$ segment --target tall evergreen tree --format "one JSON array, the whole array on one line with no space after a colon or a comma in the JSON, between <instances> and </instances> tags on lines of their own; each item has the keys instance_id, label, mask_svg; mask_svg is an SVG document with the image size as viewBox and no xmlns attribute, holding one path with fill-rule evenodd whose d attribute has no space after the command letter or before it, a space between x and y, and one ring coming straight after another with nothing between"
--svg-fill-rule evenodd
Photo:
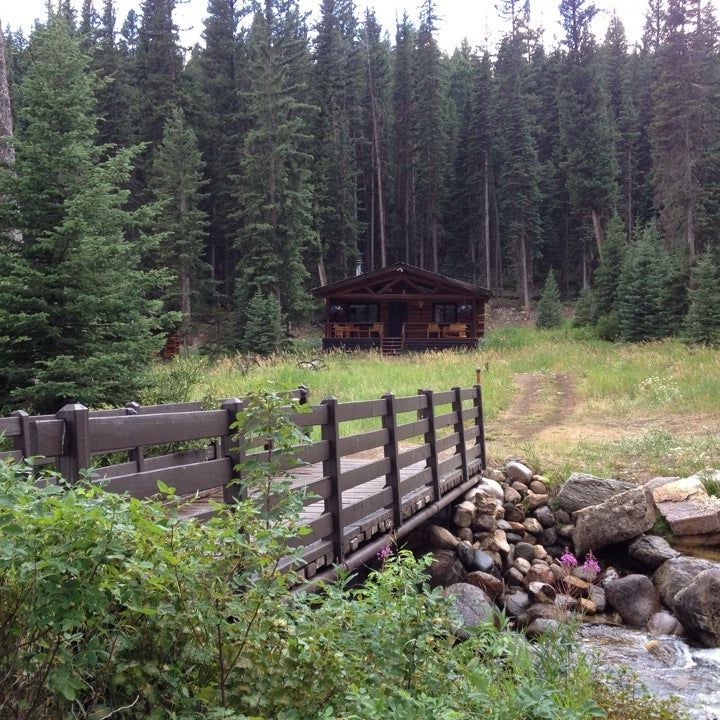
<instances>
[{"instance_id":1,"label":"tall evergreen tree","mask_svg":"<svg viewBox=\"0 0 720 720\"><path fill-rule=\"evenodd\" d=\"M16 174L3 174L1 193L12 197L17 211L10 227L22 230L22 238L1 239L0 269L0 406L26 406L37 411L55 411L66 401L80 401L90 405L124 402L136 390L158 339L151 333L157 325L159 304L145 299L151 287L159 286L160 275L140 270L141 254L148 249L127 234L134 217L124 209L129 194L122 188L129 176L131 153L126 151L101 161L97 137L92 75L88 71L88 61L64 18L51 15L47 26L36 29L30 43L31 62L22 84L23 104L17 138Z\"/></svg>"},{"instance_id":2,"label":"tall evergreen tree","mask_svg":"<svg viewBox=\"0 0 720 720\"><path fill-rule=\"evenodd\" d=\"M563 317L559 289L552 270L548 273L537 309L536 325L540 328L549 328L556 327L562 324Z\"/></svg>"},{"instance_id":3,"label":"tall evergreen tree","mask_svg":"<svg viewBox=\"0 0 720 720\"><path fill-rule=\"evenodd\" d=\"M558 93L561 138L564 148L564 160L567 177L567 187L571 203L583 220L591 221L598 252L602 255L603 231L603 220L609 216L615 203L617 170L612 125L603 75L594 38L589 25L598 10L589 0L561 0L560 10L566 35L567 55Z\"/></svg>"},{"instance_id":4,"label":"tall evergreen tree","mask_svg":"<svg viewBox=\"0 0 720 720\"><path fill-rule=\"evenodd\" d=\"M684 335L691 342L712 345L720 345L720 295L717 290L720 279L720 274L711 253L707 251L698 258L692 272L692 282L689 293L690 305L684 324Z\"/></svg>"},{"instance_id":5,"label":"tall evergreen tree","mask_svg":"<svg viewBox=\"0 0 720 720\"><path fill-rule=\"evenodd\" d=\"M180 312L182 320L179 333L186 348L194 319L193 306L198 297L200 286L208 277L208 267L203 261L206 216L201 207L201 188L203 184L203 165L195 134L187 124L181 110L176 108L166 123L163 138L154 158L151 170L150 183L155 199L159 204L158 213L155 219L160 240L157 257L160 266L173 272L174 282L168 289L164 298L166 307Z\"/></svg>"},{"instance_id":6,"label":"tall evergreen tree","mask_svg":"<svg viewBox=\"0 0 720 720\"><path fill-rule=\"evenodd\" d=\"M443 81L440 62L440 53L435 35L437 18L434 0L424 0L421 9L421 19L416 41L417 45L415 81L415 193L418 234L419 264L436 272L439 268L439 248L441 232L442 206L444 195L446 144L446 119L444 115Z\"/></svg>"},{"instance_id":7,"label":"tall evergreen tree","mask_svg":"<svg viewBox=\"0 0 720 720\"><path fill-rule=\"evenodd\" d=\"M314 178L317 201L316 213L321 254L321 273L334 280L344 277L352 270L359 256L358 243L360 229L358 221L357 184L359 171L356 154L359 113L359 94L364 76L357 31L353 0L322 0L315 44L313 83L313 99L319 110L314 134L316 169Z\"/></svg>"},{"instance_id":8,"label":"tall evergreen tree","mask_svg":"<svg viewBox=\"0 0 720 720\"><path fill-rule=\"evenodd\" d=\"M613 216L608 225L604 251L595 274L593 287L596 299L596 318L610 313L616 310L620 277L628 247L622 222L618 216Z\"/></svg>"},{"instance_id":9,"label":"tall evergreen tree","mask_svg":"<svg viewBox=\"0 0 720 720\"><path fill-rule=\"evenodd\" d=\"M242 271L236 291L240 321L244 325L246 304L257 293L276 297L284 314L292 319L303 313L307 304L302 284L307 274L302 259L315 240L312 213L312 189L310 181L310 157L303 151L309 127L308 107L299 96L302 89L293 73L307 51L306 31L296 0L267 0L262 8L257 4L248 39L249 71L250 85L248 97L251 128L245 139L239 195L241 209L238 219L241 225L236 242L237 249L243 259Z\"/></svg>"}]
</instances>

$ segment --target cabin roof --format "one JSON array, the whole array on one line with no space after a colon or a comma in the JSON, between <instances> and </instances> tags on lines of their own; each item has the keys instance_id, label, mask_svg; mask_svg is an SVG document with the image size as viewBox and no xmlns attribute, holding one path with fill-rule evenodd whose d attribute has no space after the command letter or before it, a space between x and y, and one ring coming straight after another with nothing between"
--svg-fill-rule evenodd
<instances>
[{"instance_id":1,"label":"cabin roof","mask_svg":"<svg viewBox=\"0 0 720 720\"><path fill-rule=\"evenodd\" d=\"M379 298L385 295L397 295L399 282L404 281L402 285L408 285L411 293L430 296L451 292L457 294L488 300L493 293L489 290L402 262L394 264L366 273L337 281L312 289L311 293L317 298L348 294L365 294Z\"/></svg>"}]
</instances>

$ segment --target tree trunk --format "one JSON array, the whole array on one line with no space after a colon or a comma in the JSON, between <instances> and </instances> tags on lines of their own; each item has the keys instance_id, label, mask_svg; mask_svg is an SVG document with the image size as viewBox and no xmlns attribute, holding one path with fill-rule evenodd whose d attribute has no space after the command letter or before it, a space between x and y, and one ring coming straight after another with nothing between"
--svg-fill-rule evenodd
<instances>
[{"instance_id":1,"label":"tree trunk","mask_svg":"<svg viewBox=\"0 0 720 720\"><path fill-rule=\"evenodd\" d=\"M633 214L632 185L632 148L628 148L627 171L627 240L630 241L632 237L634 221Z\"/></svg>"},{"instance_id":2,"label":"tree trunk","mask_svg":"<svg viewBox=\"0 0 720 720\"><path fill-rule=\"evenodd\" d=\"M696 254L696 243L694 223L694 202L691 198L688 202L687 213L687 239L690 258L692 261Z\"/></svg>"},{"instance_id":3,"label":"tree trunk","mask_svg":"<svg viewBox=\"0 0 720 720\"><path fill-rule=\"evenodd\" d=\"M369 224L369 246L367 256L368 269L371 271L375 269L375 190L374 173L371 172L371 194L370 201Z\"/></svg>"},{"instance_id":4,"label":"tree trunk","mask_svg":"<svg viewBox=\"0 0 720 720\"><path fill-rule=\"evenodd\" d=\"M489 190L489 176L488 178L489 164L488 153L486 149L484 160L485 171L484 178L484 226L485 248L486 280L486 289L492 289L491 276L490 225Z\"/></svg>"},{"instance_id":5,"label":"tree trunk","mask_svg":"<svg viewBox=\"0 0 720 720\"><path fill-rule=\"evenodd\" d=\"M529 283L529 272L527 259L527 252L525 234L524 229L520 234L520 248L521 270L521 289L525 310L529 312L531 308L531 303Z\"/></svg>"},{"instance_id":6,"label":"tree trunk","mask_svg":"<svg viewBox=\"0 0 720 720\"><path fill-rule=\"evenodd\" d=\"M433 218L432 225L432 266L433 272L437 273L439 268L438 257L438 237L439 233L438 228L438 222L437 218Z\"/></svg>"},{"instance_id":7,"label":"tree trunk","mask_svg":"<svg viewBox=\"0 0 720 720\"><path fill-rule=\"evenodd\" d=\"M596 209L592 207L591 211L594 233L596 243L598 251L598 255L601 259L602 255L602 246L603 242L602 231L599 215Z\"/></svg>"},{"instance_id":8,"label":"tree trunk","mask_svg":"<svg viewBox=\"0 0 720 720\"><path fill-rule=\"evenodd\" d=\"M6 61L6 51L5 38L0 23L0 138L4 137L12 138L13 134L12 112L8 81ZM0 139L0 163L9 166L13 166L15 162L15 152L14 147L11 142Z\"/></svg>"}]
</instances>

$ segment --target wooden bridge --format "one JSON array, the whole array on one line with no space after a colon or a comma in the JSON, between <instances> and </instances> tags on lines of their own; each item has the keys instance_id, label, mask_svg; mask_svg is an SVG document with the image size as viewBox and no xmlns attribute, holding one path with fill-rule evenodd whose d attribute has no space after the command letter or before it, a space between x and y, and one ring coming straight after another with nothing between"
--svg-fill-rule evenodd
<instances>
[{"instance_id":1,"label":"wooden bridge","mask_svg":"<svg viewBox=\"0 0 720 720\"><path fill-rule=\"evenodd\" d=\"M302 516L311 532L296 543L304 545L302 574L307 578L332 574L336 565L355 567L371 559L390 537L401 538L469 489L485 465L485 450L481 386L466 389L456 388L445 392L421 391L416 395L402 398L388 394L377 400L342 403L331 397L303 412L293 413L293 421L316 439L293 449L292 485L308 491ZM15 448L0 453L0 459L35 458L35 465L53 465L71 483L88 471L96 478L105 478L108 490L145 498L156 494L159 480L194 500L183 509L186 516L204 519L211 513L210 498L231 501L236 491L234 466L248 456L261 461L269 456L261 444L242 450L230 427L246 401L237 398L225 401L219 410L202 410L198 402L143 407L133 403L117 410L91 411L79 404L65 406L56 415L29 416L21 411L0 420L0 432ZM302 402L308 395L303 388L288 394ZM354 432L359 426L376 425L376 429ZM193 449L175 449L181 443Z\"/></svg>"}]
</instances>

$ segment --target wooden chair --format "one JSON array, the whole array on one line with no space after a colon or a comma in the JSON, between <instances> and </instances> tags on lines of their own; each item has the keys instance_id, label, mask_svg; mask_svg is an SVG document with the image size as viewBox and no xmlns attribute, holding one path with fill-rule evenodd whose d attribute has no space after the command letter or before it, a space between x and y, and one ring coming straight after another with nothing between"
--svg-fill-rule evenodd
<instances>
[{"instance_id":1,"label":"wooden chair","mask_svg":"<svg viewBox=\"0 0 720 720\"><path fill-rule=\"evenodd\" d=\"M348 337L348 329L346 325L341 323L334 323L332 326L332 332L334 337L339 338L344 338Z\"/></svg>"},{"instance_id":2,"label":"wooden chair","mask_svg":"<svg viewBox=\"0 0 720 720\"><path fill-rule=\"evenodd\" d=\"M369 329L368 337L376 337L381 338L383 337L384 327L382 322L374 322Z\"/></svg>"},{"instance_id":3,"label":"wooden chair","mask_svg":"<svg viewBox=\"0 0 720 720\"><path fill-rule=\"evenodd\" d=\"M440 327L438 323L433 322L428 324L427 329L427 339L432 337L439 338L440 336Z\"/></svg>"},{"instance_id":4,"label":"wooden chair","mask_svg":"<svg viewBox=\"0 0 720 720\"><path fill-rule=\"evenodd\" d=\"M453 337L462 338L467 337L467 328L466 324L462 323L451 323L447 329L445 333L445 337Z\"/></svg>"}]
</instances>

